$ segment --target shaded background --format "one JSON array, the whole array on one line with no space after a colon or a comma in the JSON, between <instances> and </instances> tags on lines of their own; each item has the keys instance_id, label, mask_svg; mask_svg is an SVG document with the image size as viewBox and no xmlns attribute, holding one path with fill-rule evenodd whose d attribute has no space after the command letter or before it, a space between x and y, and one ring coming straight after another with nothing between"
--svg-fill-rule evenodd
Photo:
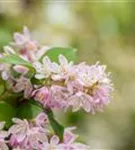
<instances>
[{"instance_id":1,"label":"shaded background","mask_svg":"<svg viewBox=\"0 0 135 150\"><path fill-rule=\"evenodd\" d=\"M103 64L107 64L108 70L112 72L113 80L115 87L114 98L103 113L98 113L95 115L85 114L84 112L80 112L72 114L69 112L65 114L58 114L57 118L62 116L65 126L76 125L78 126L78 131L81 136L80 140L84 141L90 145L92 149L103 149L112 150L116 149L121 150L131 150L135 149L135 1L112 1L110 0L106 1L98 0L92 1L88 0L56 0L52 1L38 0L0 0L0 48L12 40L12 34L16 31L21 31L23 26L26 25L30 28L34 37L43 44L54 46L71 46L78 49L78 61L85 61L90 64L100 61Z\"/></svg>"}]
</instances>

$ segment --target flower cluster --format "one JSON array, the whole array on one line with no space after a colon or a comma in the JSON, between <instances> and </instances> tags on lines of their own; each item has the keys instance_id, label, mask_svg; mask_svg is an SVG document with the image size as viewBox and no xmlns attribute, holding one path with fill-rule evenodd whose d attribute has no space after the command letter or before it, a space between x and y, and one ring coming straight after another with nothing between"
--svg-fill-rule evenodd
<instances>
[{"instance_id":1,"label":"flower cluster","mask_svg":"<svg viewBox=\"0 0 135 150\"><path fill-rule=\"evenodd\" d=\"M93 113L96 111L104 110L103 109L104 106L109 103L111 97L110 96L113 89L113 86L110 79L109 74L105 73L106 66L99 65L99 63L90 66L83 63L77 65L73 65L73 62L68 62L66 58L62 55L59 55L59 64L50 61L50 60L47 56L45 57L44 58L42 63L38 62L36 62L33 64L35 68L37 73L34 78L47 80L49 81L48 85L42 87L38 89L36 89L33 93L35 101L36 100L43 104L44 107L49 106L47 107L55 108L53 107L60 108L66 108L66 109L71 106L73 109L73 111L77 111L81 108L83 108L86 112L90 112Z\"/></svg>"},{"instance_id":2,"label":"flower cluster","mask_svg":"<svg viewBox=\"0 0 135 150\"><path fill-rule=\"evenodd\" d=\"M10 127L8 131L1 130L4 128L4 122L0 122L0 149L3 150L9 150L9 146L10 147L14 150L58 150L71 150L69 149L76 150L80 149L85 150L89 148L86 145L76 142L76 139L79 137L71 132L75 129L74 127L66 128L64 132L63 141L61 142L58 136L54 134L49 130L48 125L49 125L47 117L44 113L40 113L33 121L27 121L26 119L22 120L17 118L13 118L12 120L14 124Z\"/></svg>"},{"instance_id":3,"label":"flower cluster","mask_svg":"<svg viewBox=\"0 0 135 150\"><path fill-rule=\"evenodd\" d=\"M58 61L54 61L48 56L48 52L52 50L52 48L46 46L42 46L37 42L31 38L29 31L25 26L23 32L24 33L14 33L14 42L10 43L10 46L4 46L4 53L0 54L0 76L0 84L5 88L6 94L8 93L17 94L17 98L16 107L21 106L25 102L33 101L37 105L46 113L46 109L52 110L55 109L61 109L66 110L71 107L73 112L78 111L82 109L87 112L93 114L98 111L103 111L104 107L110 102L111 98L111 94L113 90L113 85L111 81L110 73L106 73L106 66L97 63L93 65L88 65L84 62L79 64L74 64L74 61L69 61L67 57L64 56L64 49L57 57ZM53 116L48 118L48 114L42 113L35 118L28 120L26 119L22 120L15 116L12 120L14 124L7 131L3 131L4 125L3 121L0 124L0 149L6 150L10 147L15 150L53 150L57 149L62 150L85 150L89 148L86 145L76 142L77 136L71 132L75 128L68 128L64 129L63 134L63 139L62 140L56 132L52 133L48 127L48 126L52 126L50 122L54 121ZM26 111L32 111L31 109ZM56 50L54 50L55 54ZM28 116L22 117L24 118Z\"/></svg>"},{"instance_id":4,"label":"flower cluster","mask_svg":"<svg viewBox=\"0 0 135 150\"><path fill-rule=\"evenodd\" d=\"M93 113L96 111L103 111L104 106L108 104L111 98L111 94L113 87L110 78L110 74L105 72L106 66L100 65L98 62L94 65L87 65L86 63L82 63L77 65L72 62L68 62L65 56L60 54L58 59L60 63L52 62L48 56L44 56L41 63L40 59L45 53L47 49L46 48L42 48L38 46L37 42L31 40L28 29L25 26L23 34L15 33L14 38L16 43L11 43L15 46L20 48L19 52L14 50L9 46L5 47L5 52L14 54L19 53L19 55L33 65L36 71L35 75L34 75L37 80L43 80L42 84L37 86L31 83L30 79L26 77L26 75L30 69L25 66L21 65L14 65L12 68L15 71L20 74L19 78L15 79L10 75L10 82L12 79L13 85L12 87L14 92L20 92L24 91L24 97L26 98L30 97L34 97L35 100L40 102L44 107L57 108L62 108L66 109L71 106L73 109L73 111L78 111L81 107L87 112ZM2 76L7 75L8 76L10 68L8 67L7 71L2 72ZM3 78L8 80L8 77ZM39 56L40 53L40 58Z\"/></svg>"}]
</instances>

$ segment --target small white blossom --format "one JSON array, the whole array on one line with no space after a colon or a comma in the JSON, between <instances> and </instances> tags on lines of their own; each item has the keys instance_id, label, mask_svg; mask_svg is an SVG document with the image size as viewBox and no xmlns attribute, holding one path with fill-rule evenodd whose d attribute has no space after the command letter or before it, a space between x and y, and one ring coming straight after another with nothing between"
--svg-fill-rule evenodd
<instances>
[{"instance_id":1,"label":"small white blossom","mask_svg":"<svg viewBox=\"0 0 135 150\"><path fill-rule=\"evenodd\" d=\"M45 58L44 56L42 63L43 61L42 65L40 62L34 62L33 65L37 72L38 73L34 76L38 79L50 78L49 77L51 76L52 72L52 64L50 60L46 55Z\"/></svg>"},{"instance_id":2,"label":"small white blossom","mask_svg":"<svg viewBox=\"0 0 135 150\"><path fill-rule=\"evenodd\" d=\"M72 62L68 62L68 61L64 55L59 55L59 65L55 63L53 63L53 69L55 74L53 76L52 74L52 79L55 80L63 80L63 79L67 81L69 78L75 76L75 72L73 70L73 62L71 61Z\"/></svg>"}]
</instances>

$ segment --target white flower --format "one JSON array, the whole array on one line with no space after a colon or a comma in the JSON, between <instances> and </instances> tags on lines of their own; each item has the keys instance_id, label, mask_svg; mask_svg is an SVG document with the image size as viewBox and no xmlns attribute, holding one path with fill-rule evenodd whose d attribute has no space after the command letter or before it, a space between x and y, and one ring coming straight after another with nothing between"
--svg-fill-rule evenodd
<instances>
[{"instance_id":1,"label":"white flower","mask_svg":"<svg viewBox=\"0 0 135 150\"><path fill-rule=\"evenodd\" d=\"M36 51L38 52L35 53L34 61L37 60L39 60L44 54L45 56L45 53L51 48L49 46L45 46L40 49Z\"/></svg>"},{"instance_id":2,"label":"white flower","mask_svg":"<svg viewBox=\"0 0 135 150\"><path fill-rule=\"evenodd\" d=\"M67 60L64 55L59 55L59 64L55 63L56 62L51 62L50 60L46 55L43 59L42 63L38 62L34 62L33 65L37 72L38 73L34 76L38 79L40 79L49 78L49 77L56 81L59 80L57 81L61 80L65 80L65 82L68 81L69 78L75 76L73 69L73 62L69 62L69 64Z\"/></svg>"},{"instance_id":3,"label":"white flower","mask_svg":"<svg viewBox=\"0 0 135 150\"><path fill-rule=\"evenodd\" d=\"M31 40L30 34L28 28L25 26L23 29L23 33L22 34L17 32L15 34L14 32L14 37L15 43L12 44L16 45L21 46L25 44Z\"/></svg>"},{"instance_id":4,"label":"white flower","mask_svg":"<svg viewBox=\"0 0 135 150\"><path fill-rule=\"evenodd\" d=\"M96 64L91 66L86 66L88 65L83 64L77 67L79 68L75 69L77 70L78 80L82 85L86 87L90 87L97 83L100 84L108 84L110 83L110 79L107 77L110 75L105 73L106 66L100 65L97 63Z\"/></svg>"},{"instance_id":5,"label":"white flower","mask_svg":"<svg viewBox=\"0 0 135 150\"><path fill-rule=\"evenodd\" d=\"M75 77L75 73L73 69L73 62L71 61L72 62L68 62L68 61L64 55L59 55L59 65L55 63L52 63L52 67L55 74L53 76L52 74L52 79L55 80L63 80L63 79L67 81L70 77L73 78L71 77Z\"/></svg>"},{"instance_id":6,"label":"white flower","mask_svg":"<svg viewBox=\"0 0 135 150\"><path fill-rule=\"evenodd\" d=\"M37 72L38 73L34 76L38 79L50 78L49 77L51 76L52 72L52 64L50 60L47 56L44 57L42 62L44 63L42 64L39 62L34 62L33 65Z\"/></svg>"},{"instance_id":7,"label":"white flower","mask_svg":"<svg viewBox=\"0 0 135 150\"><path fill-rule=\"evenodd\" d=\"M4 52L9 55L12 54L16 54L16 52L9 46L4 46Z\"/></svg>"}]
</instances>

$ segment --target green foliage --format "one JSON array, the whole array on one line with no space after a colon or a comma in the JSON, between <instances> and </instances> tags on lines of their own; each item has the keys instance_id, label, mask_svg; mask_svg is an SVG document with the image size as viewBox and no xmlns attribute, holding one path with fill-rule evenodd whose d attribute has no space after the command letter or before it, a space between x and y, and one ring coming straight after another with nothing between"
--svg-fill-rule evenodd
<instances>
[{"instance_id":1,"label":"green foliage","mask_svg":"<svg viewBox=\"0 0 135 150\"><path fill-rule=\"evenodd\" d=\"M15 118L16 113L16 109L15 109L10 105L3 101L0 101L0 121L6 121L6 127L7 127L11 124L11 120L14 116Z\"/></svg>"},{"instance_id":2,"label":"green foliage","mask_svg":"<svg viewBox=\"0 0 135 150\"><path fill-rule=\"evenodd\" d=\"M0 94L1 96L4 92L5 88L3 84L0 84Z\"/></svg>"},{"instance_id":3,"label":"green foliage","mask_svg":"<svg viewBox=\"0 0 135 150\"><path fill-rule=\"evenodd\" d=\"M22 93L11 93L13 94L6 92L5 93L1 95L0 99L2 100L0 101L4 101L9 104L13 106L13 107L17 107L18 101L21 97L22 99L23 94L22 96Z\"/></svg>"},{"instance_id":4,"label":"green foliage","mask_svg":"<svg viewBox=\"0 0 135 150\"><path fill-rule=\"evenodd\" d=\"M21 103L20 103L18 108L17 109L17 117L22 118L20 119L25 119L23 118L28 119L32 119L36 117L39 113L43 111L41 107L37 106L39 105L33 103L29 100L26 101Z\"/></svg>"},{"instance_id":5,"label":"green foliage","mask_svg":"<svg viewBox=\"0 0 135 150\"><path fill-rule=\"evenodd\" d=\"M13 54L9 55L5 55L7 56L0 58L0 62L3 63L13 64L22 65L31 66L29 63L18 56Z\"/></svg>"},{"instance_id":6,"label":"green foliage","mask_svg":"<svg viewBox=\"0 0 135 150\"><path fill-rule=\"evenodd\" d=\"M29 68L29 70L26 76L29 78L30 78L34 75L35 71L35 70L32 65L32 64L26 61L17 55L13 54L9 55L5 55L7 56L0 58L0 63L6 63L16 65L23 65ZM12 70L12 73L16 76L20 75L14 72L16 71L13 72Z\"/></svg>"},{"instance_id":7,"label":"green foliage","mask_svg":"<svg viewBox=\"0 0 135 150\"><path fill-rule=\"evenodd\" d=\"M46 113L49 119L51 125L56 135L58 135L61 141L63 140L64 128L62 125L55 120L53 113L51 109L45 109L45 113Z\"/></svg>"},{"instance_id":8,"label":"green foliage","mask_svg":"<svg viewBox=\"0 0 135 150\"><path fill-rule=\"evenodd\" d=\"M75 61L76 59L76 49L72 48L68 47L70 48L58 47L54 47L50 49L49 49L41 59L42 60L44 56L48 56L52 61L57 62L58 62L58 56L61 54L65 56L69 61Z\"/></svg>"},{"instance_id":9,"label":"green foliage","mask_svg":"<svg viewBox=\"0 0 135 150\"><path fill-rule=\"evenodd\" d=\"M5 84L3 80L1 78L0 80L0 95L2 95L4 93L5 89Z\"/></svg>"},{"instance_id":10,"label":"green foliage","mask_svg":"<svg viewBox=\"0 0 135 150\"><path fill-rule=\"evenodd\" d=\"M0 58L0 63L5 63L17 65L23 65L27 67L32 71L36 71L35 70L31 64L23 59L17 55L11 54L12 55L7 55L4 57Z\"/></svg>"},{"instance_id":11,"label":"green foliage","mask_svg":"<svg viewBox=\"0 0 135 150\"><path fill-rule=\"evenodd\" d=\"M32 77L31 80L31 82L32 84L41 85L44 83L44 80L39 79L41 80L34 78L36 77Z\"/></svg>"}]
</instances>

